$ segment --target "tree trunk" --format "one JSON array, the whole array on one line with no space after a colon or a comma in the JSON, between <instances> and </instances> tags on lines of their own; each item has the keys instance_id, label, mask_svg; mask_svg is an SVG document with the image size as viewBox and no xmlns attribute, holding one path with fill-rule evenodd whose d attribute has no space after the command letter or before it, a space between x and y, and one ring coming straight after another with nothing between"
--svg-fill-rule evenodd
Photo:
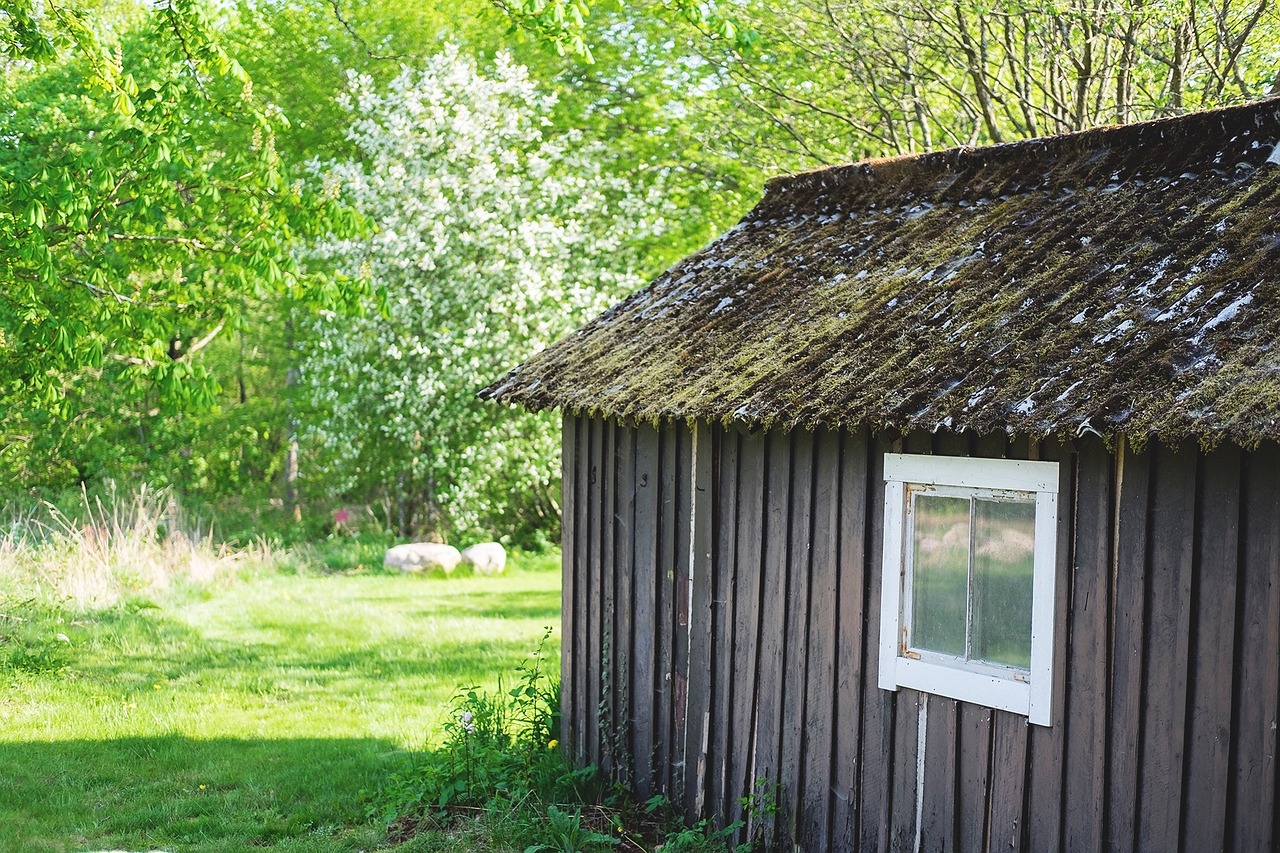
<instances>
[{"instance_id":1,"label":"tree trunk","mask_svg":"<svg viewBox=\"0 0 1280 853\"><path fill-rule=\"evenodd\" d=\"M284 473L285 506L296 524L302 521L298 489L299 450L298 445L298 424L293 399L298 382L298 370L296 364L296 352L293 320L290 316L286 321L286 351L289 364L286 374L286 453Z\"/></svg>"}]
</instances>

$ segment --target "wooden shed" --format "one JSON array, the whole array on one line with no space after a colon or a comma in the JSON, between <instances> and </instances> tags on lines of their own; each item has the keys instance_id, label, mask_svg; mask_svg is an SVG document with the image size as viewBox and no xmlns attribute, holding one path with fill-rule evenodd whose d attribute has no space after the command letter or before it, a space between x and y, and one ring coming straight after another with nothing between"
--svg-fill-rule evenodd
<instances>
[{"instance_id":1,"label":"wooden shed","mask_svg":"<svg viewBox=\"0 0 1280 853\"><path fill-rule=\"evenodd\" d=\"M597 764L645 796L661 791L694 818L748 822L742 833L785 850L1263 851L1280 849L1276 760L1280 668L1280 99L1240 107L1040 140L861 163L775 179L742 223L567 339L537 355L483 392L492 399L564 411L563 741L579 762Z\"/></svg>"}]
</instances>

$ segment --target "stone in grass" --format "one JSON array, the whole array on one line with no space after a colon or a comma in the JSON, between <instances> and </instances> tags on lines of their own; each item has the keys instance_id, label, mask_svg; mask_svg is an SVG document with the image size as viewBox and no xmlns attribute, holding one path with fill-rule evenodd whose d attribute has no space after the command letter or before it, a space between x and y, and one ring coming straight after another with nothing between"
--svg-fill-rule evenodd
<instances>
[{"instance_id":1,"label":"stone in grass","mask_svg":"<svg viewBox=\"0 0 1280 853\"><path fill-rule=\"evenodd\" d=\"M475 544L461 552L461 560L463 564L471 565L475 573L481 575L496 575L501 573L505 570L506 556L505 550L501 544L493 542Z\"/></svg>"},{"instance_id":2,"label":"stone in grass","mask_svg":"<svg viewBox=\"0 0 1280 853\"><path fill-rule=\"evenodd\" d=\"M462 558L458 550L453 546L435 543L411 543L394 546L388 550L384 558L384 567L394 568L404 573L417 573L438 570L448 574L454 570Z\"/></svg>"}]
</instances>

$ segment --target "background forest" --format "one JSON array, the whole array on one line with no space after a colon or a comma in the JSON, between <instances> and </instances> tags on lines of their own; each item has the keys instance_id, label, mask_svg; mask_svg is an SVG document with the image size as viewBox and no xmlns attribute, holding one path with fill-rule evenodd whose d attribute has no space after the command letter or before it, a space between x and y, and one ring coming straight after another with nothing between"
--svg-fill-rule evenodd
<instances>
[{"instance_id":1,"label":"background forest","mask_svg":"<svg viewBox=\"0 0 1280 853\"><path fill-rule=\"evenodd\" d=\"M1247 101L1280 92L1280 17L1270 0L963 0L940 4L814 0L586 4L581 0L463 0L447 4L290 0L229 3L0 0L0 495L13 506L66 502L114 488L167 486L226 540L307 540L345 529L535 546L558 537L558 421L477 402L475 391L729 227L755 202L768 175L879 156L1033 137Z\"/></svg>"}]
</instances>

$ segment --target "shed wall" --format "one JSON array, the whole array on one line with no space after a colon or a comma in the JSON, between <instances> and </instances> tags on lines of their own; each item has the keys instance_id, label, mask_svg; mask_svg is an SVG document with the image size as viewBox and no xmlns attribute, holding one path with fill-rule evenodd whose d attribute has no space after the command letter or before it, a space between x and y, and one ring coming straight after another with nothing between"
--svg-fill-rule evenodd
<instances>
[{"instance_id":1,"label":"shed wall","mask_svg":"<svg viewBox=\"0 0 1280 853\"><path fill-rule=\"evenodd\" d=\"M992 437L914 434L898 440L856 432L749 433L704 425L625 426L600 419L565 417L564 741L579 762L597 764L645 797L664 792L693 818L746 822L741 834L807 850L1271 850L1276 840L1276 723L1280 699L1280 449L1272 443L1247 454L1231 444L1206 455L1191 447L1112 453L1098 440L1072 448ZM890 451L1058 460L1061 475L1054 723L1029 727L1021 716L904 689L891 693L877 688L883 452ZM741 806L751 794L778 810Z\"/></svg>"}]
</instances>

